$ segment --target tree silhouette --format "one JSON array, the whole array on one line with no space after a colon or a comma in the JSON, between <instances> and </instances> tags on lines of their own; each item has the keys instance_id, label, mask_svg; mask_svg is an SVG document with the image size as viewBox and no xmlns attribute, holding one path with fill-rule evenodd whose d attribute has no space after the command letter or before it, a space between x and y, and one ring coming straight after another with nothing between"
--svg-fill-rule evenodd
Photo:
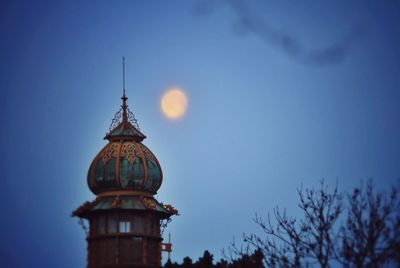
<instances>
[{"instance_id":1,"label":"tree silhouette","mask_svg":"<svg viewBox=\"0 0 400 268\"><path fill-rule=\"evenodd\" d=\"M187 257L186 256L183 260L183 262L181 266L183 268L192 268L193 266L193 262L191 258Z\"/></svg>"},{"instance_id":2,"label":"tree silhouette","mask_svg":"<svg viewBox=\"0 0 400 268\"><path fill-rule=\"evenodd\" d=\"M257 215L254 219L255 223L264 231L266 237L261 237L255 234L244 235L244 241L247 246L261 250L265 256L264 260L268 267L301 267L309 265L312 263L317 263L322 267L329 267L329 261L335 254L335 245L336 237L334 233L334 225L337 221L343 209L342 194L338 192L337 186L330 194L324 182L321 180L319 190L309 189L304 190L299 189L298 193L300 201L299 206L303 213L303 218L299 219L294 218L287 215L285 210L279 210L278 207L273 210L274 221L269 213L266 221ZM238 248L234 242L230 249L236 255L244 256L244 248Z\"/></svg>"},{"instance_id":3,"label":"tree silhouette","mask_svg":"<svg viewBox=\"0 0 400 268\"><path fill-rule=\"evenodd\" d=\"M226 260L222 259L214 266L217 268L227 268L228 266L228 262Z\"/></svg>"},{"instance_id":4,"label":"tree silhouette","mask_svg":"<svg viewBox=\"0 0 400 268\"><path fill-rule=\"evenodd\" d=\"M245 255L238 258L230 262L224 259L222 259L214 265L213 262L213 256L210 252L206 250L203 255L197 262L193 263L189 257L185 257L182 264L180 265L176 263L172 263L168 260L164 267L167 268L179 268L183 267L188 268L194 267L195 268L264 268L263 262L264 256L261 250L255 250L253 254L249 255Z\"/></svg>"},{"instance_id":5,"label":"tree silhouette","mask_svg":"<svg viewBox=\"0 0 400 268\"><path fill-rule=\"evenodd\" d=\"M399 258L400 250L399 246L400 236L400 204L398 196L398 188L393 188L389 196L385 192L374 193L374 187L371 181L368 181L365 190L362 184L360 188L355 188L352 194L348 196L349 208L346 223L340 230L340 234L342 238L342 250L340 260L345 266L362 267L380 267L391 262L396 262L400 264Z\"/></svg>"},{"instance_id":6,"label":"tree silhouette","mask_svg":"<svg viewBox=\"0 0 400 268\"><path fill-rule=\"evenodd\" d=\"M253 268L263 268L264 266L263 262L264 256L261 250L260 249L256 249L252 255L245 254L240 258L236 260L232 261L232 263L227 267L236 268L240 268L244 267Z\"/></svg>"},{"instance_id":7,"label":"tree silhouette","mask_svg":"<svg viewBox=\"0 0 400 268\"><path fill-rule=\"evenodd\" d=\"M181 266L175 262L176 263L172 263L170 259L168 259L164 266L166 268L180 268Z\"/></svg>"},{"instance_id":8,"label":"tree silhouette","mask_svg":"<svg viewBox=\"0 0 400 268\"><path fill-rule=\"evenodd\" d=\"M214 267L213 264L213 256L210 252L206 250L203 255L203 257L200 257L198 261L195 263L195 267L198 268L210 268Z\"/></svg>"},{"instance_id":9,"label":"tree silhouette","mask_svg":"<svg viewBox=\"0 0 400 268\"><path fill-rule=\"evenodd\" d=\"M395 265L400 266L400 211L399 186L393 187L389 196L384 191L375 193L372 182L368 181L366 189L361 188L355 188L352 194L344 198L344 194L339 192L337 186L330 192L322 180L317 190L312 189L298 190L299 200L299 205L304 217L296 218L288 216L285 210L274 209L272 216L268 214L266 221L256 214L254 221L262 230L264 235L250 234L244 234L242 247L232 241L229 251L231 255L244 259L250 250L255 249L261 250L264 255L264 262L269 267L305 267L318 265L320 267L330 267L333 263L337 264L341 263L345 267L381 267L385 265ZM346 224L340 224L344 220Z\"/></svg>"}]
</instances>

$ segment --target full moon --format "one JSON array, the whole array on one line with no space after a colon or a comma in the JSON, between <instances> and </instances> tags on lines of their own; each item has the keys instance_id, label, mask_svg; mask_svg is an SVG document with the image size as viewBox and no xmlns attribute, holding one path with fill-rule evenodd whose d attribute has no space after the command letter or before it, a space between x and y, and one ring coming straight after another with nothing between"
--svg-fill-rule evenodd
<instances>
[{"instance_id":1,"label":"full moon","mask_svg":"<svg viewBox=\"0 0 400 268\"><path fill-rule=\"evenodd\" d=\"M186 111L188 103L188 102L187 98L185 94L182 90L174 88L167 91L163 96L161 100L161 108L165 116L170 119L177 119L183 116Z\"/></svg>"}]
</instances>

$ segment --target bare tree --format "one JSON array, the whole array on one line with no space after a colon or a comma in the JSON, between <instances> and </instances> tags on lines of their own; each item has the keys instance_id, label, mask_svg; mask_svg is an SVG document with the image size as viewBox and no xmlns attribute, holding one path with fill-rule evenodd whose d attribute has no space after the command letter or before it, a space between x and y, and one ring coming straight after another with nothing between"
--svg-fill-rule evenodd
<instances>
[{"instance_id":1,"label":"bare tree","mask_svg":"<svg viewBox=\"0 0 400 268\"><path fill-rule=\"evenodd\" d=\"M244 250L247 251L251 248L256 248L263 251L265 264L270 267L305 267L317 264L321 267L329 267L330 261L335 255L335 248L338 228L334 228L343 209L342 199L342 194L338 192L337 186L332 192L329 192L323 180L320 183L320 188L316 190L312 189L298 190L300 201L299 206L303 213L303 219L297 219L287 215L285 210L274 209L272 217L269 213L266 221L257 215L253 218L255 223L260 226L265 236L262 237L256 234L244 235L245 247L238 247L236 243L232 243L229 250L235 254L243 254Z\"/></svg>"},{"instance_id":2,"label":"bare tree","mask_svg":"<svg viewBox=\"0 0 400 268\"><path fill-rule=\"evenodd\" d=\"M389 195L384 192L375 193L373 184L370 179L364 188L362 184L360 188L355 188L352 194L348 196L348 215L345 225L341 228L342 244L342 250L340 260L346 267L380 267L395 263L400 264L400 249L399 245L400 237L400 201L398 197L399 187L393 187Z\"/></svg>"},{"instance_id":3,"label":"bare tree","mask_svg":"<svg viewBox=\"0 0 400 268\"><path fill-rule=\"evenodd\" d=\"M240 246L233 241L228 249L231 256L242 256L255 249L261 250L264 256L264 262L269 267L302 267L317 266L325 268L340 263L345 267L378 267L393 266L400 267L400 199L399 193L400 185L393 187L389 193L382 191L376 193L372 181L368 181L365 187L355 188L351 194L346 194L347 198L338 190L337 186L330 192L322 180L319 189L298 190L300 208L303 216L298 218L288 216L285 210L274 209L272 215L268 214L266 221L256 214L254 221L261 229L264 234L244 234L244 244Z\"/></svg>"}]
</instances>

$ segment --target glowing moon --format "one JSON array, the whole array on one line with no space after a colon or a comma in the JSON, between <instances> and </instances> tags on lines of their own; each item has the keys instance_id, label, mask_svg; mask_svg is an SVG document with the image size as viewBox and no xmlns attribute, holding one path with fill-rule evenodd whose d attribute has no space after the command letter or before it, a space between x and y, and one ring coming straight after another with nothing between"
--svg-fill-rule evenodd
<instances>
[{"instance_id":1,"label":"glowing moon","mask_svg":"<svg viewBox=\"0 0 400 268\"><path fill-rule=\"evenodd\" d=\"M161 108L164 114L167 118L173 119L177 119L183 116L187 109L188 102L187 98L185 94L182 90L178 89L169 89L163 96L161 100Z\"/></svg>"}]
</instances>

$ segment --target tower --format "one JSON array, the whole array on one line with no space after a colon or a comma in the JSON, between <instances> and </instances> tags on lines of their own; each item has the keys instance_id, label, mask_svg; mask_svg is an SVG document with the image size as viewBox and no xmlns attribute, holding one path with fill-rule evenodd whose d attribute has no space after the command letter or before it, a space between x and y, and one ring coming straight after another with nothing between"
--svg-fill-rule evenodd
<instances>
[{"instance_id":1,"label":"tower","mask_svg":"<svg viewBox=\"0 0 400 268\"><path fill-rule=\"evenodd\" d=\"M150 268L161 267L162 234L161 229L172 215L178 215L177 211L171 206L160 203L154 197L161 185L163 178L161 167L156 157L142 142L146 137L139 129L137 122L133 114L128 108L124 88L121 108L115 115L109 132L104 139L108 140L108 144L97 154L90 166L87 177L88 186L96 196L95 200L83 204L72 213L72 215L89 221L89 226L86 239L88 244L87 267L145 267Z\"/></svg>"}]
</instances>

